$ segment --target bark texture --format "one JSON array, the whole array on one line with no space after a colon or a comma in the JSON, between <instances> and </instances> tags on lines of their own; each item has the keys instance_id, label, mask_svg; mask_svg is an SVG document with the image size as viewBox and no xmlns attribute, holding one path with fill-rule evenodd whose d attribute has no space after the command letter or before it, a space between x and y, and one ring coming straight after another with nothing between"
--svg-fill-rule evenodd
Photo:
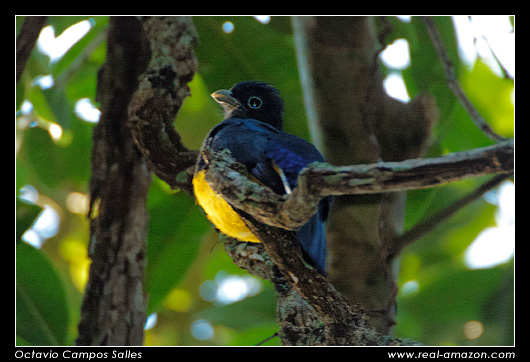
<instances>
[{"instance_id":1,"label":"bark texture","mask_svg":"<svg viewBox=\"0 0 530 362\"><path fill-rule=\"evenodd\" d=\"M135 146L127 125L127 108L138 83L137 78L145 69L150 54L142 34L141 23L134 17L111 17L108 32L107 59L98 76L97 99L101 105L102 116L93 133L92 170L90 181L90 238L89 255L92 260L89 278L82 306L77 345L141 345L143 341L143 330L147 300L143 290L143 282L148 224L146 204L151 177L145 162Z\"/></svg>"},{"instance_id":2,"label":"bark texture","mask_svg":"<svg viewBox=\"0 0 530 362\"><path fill-rule=\"evenodd\" d=\"M152 171L173 188L181 188L192 194L191 181L193 169L197 155L197 151L189 151L182 143L173 125L176 116L185 98L190 94L188 85L199 66L192 47L197 43L197 35L191 17L148 17L142 20L143 28L151 50L151 58L146 71L142 74L138 88L133 97L128 110L129 118L129 125L135 141Z\"/></svg>"},{"instance_id":3,"label":"bark texture","mask_svg":"<svg viewBox=\"0 0 530 362\"><path fill-rule=\"evenodd\" d=\"M148 224L146 205L152 170L173 188L180 187L191 193L191 175L197 152L186 150L172 124L184 99L190 93L187 84L192 78L198 64L191 47L196 41L195 29L189 17L111 17L108 33L107 58L98 78L97 100L101 103L102 116L93 133L92 172L90 183L91 244L89 252L92 262L79 325L78 345L141 345L143 341L143 329L146 317L147 297L143 291L143 283Z\"/></svg>"}]
</instances>

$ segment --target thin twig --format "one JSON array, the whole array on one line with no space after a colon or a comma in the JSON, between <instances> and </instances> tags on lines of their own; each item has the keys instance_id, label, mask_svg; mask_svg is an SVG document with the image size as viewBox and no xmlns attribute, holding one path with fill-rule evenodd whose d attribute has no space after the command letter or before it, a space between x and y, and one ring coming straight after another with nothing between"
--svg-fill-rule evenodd
<instances>
[{"instance_id":1,"label":"thin twig","mask_svg":"<svg viewBox=\"0 0 530 362\"><path fill-rule=\"evenodd\" d=\"M500 69L502 73L504 79L509 79L513 80L513 76L511 76L509 72L502 62L501 62L496 53L491 46L491 45L488 39L484 36L482 36L482 38L486 43L492 55ZM476 43L477 39L475 39Z\"/></svg>"},{"instance_id":2,"label":"thin twig","mask_svg":"<svg viewBox=\"0 0 530 362\"><path fill-rule=\"evenodd\" d=\"M423 20L426 26L427 31L442 65L447 81L448 87L451 89L462 105L466 110L477 127L490 139L498 142L506 140L506 138L497 134L486 121L478 112L461 87L456 77L453 64L450 58L433 19L430 17L422 17Z\"/></svg>"},{"instance_id":3,"label":"thin twig","mask_svg":"<svg viewBox=\"0 0 530 362\"><path fill-rule=\"evenodd\" d=\"M265 339L257 343L256 346L260 346L272 339L279 336L279 333L277 332L275 332L272 336L268 337Z\"/></svg>"},{"instance_id":4,"label":"thin twig","mask_svg":"<svg viewBox=\"0 0 530 362\"><path fill-rule=\"evenodd\" d=\"M475 190L459 199L449 206L430 217L424 221L420 222L397 238L394 243L397 247L392 252L390 256L391 258L399 254L401 250L426 234L432 231L439 225L467 205L480 197L485 193L498 185L511 175L502 174L493 178L480 186Z\"/></svg>"}]
</instances>

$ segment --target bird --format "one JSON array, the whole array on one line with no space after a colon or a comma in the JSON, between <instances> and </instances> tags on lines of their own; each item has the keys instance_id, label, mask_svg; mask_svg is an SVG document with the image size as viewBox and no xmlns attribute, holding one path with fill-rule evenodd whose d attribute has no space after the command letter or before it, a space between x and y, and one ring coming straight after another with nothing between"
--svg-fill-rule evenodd
<instances>
[{"instance_id":1,"label":"bird","mask_svg":"<svg viewBox=\"0 0 530 362\"><path fill-rule=\"evenodd\" d=\"M224 120L210 130L203 143L201 151L208 147L216 153L228 149L235 160L246 167L251 177L278 194L290 194L297 185L298 173L311 162L325 162L324 158L314 145L299 137L283 131L283 115L284 103L277 89L267 82L244 81L234 85L230 90L219 90L211 94L212 98L224 108ZM199 205L203 208L207 217L221 233L244 242L259 243L260 241L250 230L240 216L241 212L233 207L211 188L205 180L208 165L202 156L198 156L193 179L194 192ZM325 267L326 259L326 244L325 225L329 215L331 198L327 197L320 201L317 214L312 216L308 222L294 232L301 247L304 259L322 275L326 275Z\"/></svg>"}]
</instances>

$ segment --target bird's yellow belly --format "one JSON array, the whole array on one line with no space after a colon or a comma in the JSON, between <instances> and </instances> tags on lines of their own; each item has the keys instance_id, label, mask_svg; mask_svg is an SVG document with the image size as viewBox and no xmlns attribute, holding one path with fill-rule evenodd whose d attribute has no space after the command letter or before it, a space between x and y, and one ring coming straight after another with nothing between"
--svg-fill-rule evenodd
<instances>
[{"instance_id":1,"label":"bird's yellow belly","mask_svg":"<svg viewBox=\"0 0 530 362\"><path fill-rule=\"evenodd\" d=\"M241 218L225 200L219 195L214 192L205 180L205 171L199 171L193 179L194 192L199 205L203 208L208 218L222 233L246 242L261 242L252 233Z\"/></svg>"}]
</instances>

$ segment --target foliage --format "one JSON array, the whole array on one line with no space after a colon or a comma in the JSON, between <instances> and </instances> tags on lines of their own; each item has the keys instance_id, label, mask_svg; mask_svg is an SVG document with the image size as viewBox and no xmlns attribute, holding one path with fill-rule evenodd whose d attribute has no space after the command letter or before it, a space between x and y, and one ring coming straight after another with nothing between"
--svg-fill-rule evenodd
<instances>
[{"instance_id":1,"label":"foliage","mask_svg":"<svg viewBox=\"0 0 530 362\"><path fill-rule=\"evenodd\" d=\"M97 73L105 59L105 32L108 22L107 17L94 17L90 31L57 62L50 64L48 57L34 49L16 91L17 120L16 193L25 185L31 185L40 193L33 206L16 201L17 343L33 345L70 345L75 340L80 307L88 268L88 224L83 196L88 194L92 124L81 119L75 111L76 102L84 97L94 101ZM191 197L184 193L171 191L162 181L154 179L149 197L150 227L148 241L146 287L150 297L148 314L157 313L158 320L154 328L146 332L146 345L252 345L264 340L276 331L273 287L239 270L227 256L217 235ZM513 262L482 270L469 270L463 262L464 251L482 229L494 225L495 207L480 198L405 250L400 260L399 287L414 280L416 289L404 288L398 296L396 335L413 338L428 344L504 345L513 343ZM285 130L309 139L289 17L273 17L268 25L249 17L195 17L200 42L196 49L200 67L190 86L192 94L185 102L176 120L176 127L188 148L197 149L208 130L222 119L221 110L208 96L212 91L228 87L241 80L260 80L270 82L280 89L286 104ZM429 156L480 147L491 143L476 128L446 86L445 78L421 21L413 17L409 24L390 18L392 29L385 40L388 44L399 37L409 40L412 63L402 73L411 98L423 91L436 96L441 115ZM513 105L510 100L514 80L499 78L479 59L471 70L459 61L451 18L436 19L464 88L477 108L500 134L513 138ZM405 229L447 206L484 181L471 180L433 189L408 192ZM44 206L53 208L59 217L59 231L38 249L19 241ZM212 296L215 288L227 281L232 274L259 286L245 299L226 305ZM205 340L196 339L190 333L197 320L207 320L213 328L213 334ZM57 34L83 19L78 17L50 17L47 23L54 26ZM477 339L467 339L463 332L464 325L471 320L481 321L485 332ZM33 80L43 75L52 75L55 85L44 90ZM235 26L232 33L223 33L222 26L228 20ZM33 105L31 112L20 112L24 99ZM278 338L268 341L265 345L278 344ZM17 18L17 31L22 19Z\"/></svg>"}]
</instances>

